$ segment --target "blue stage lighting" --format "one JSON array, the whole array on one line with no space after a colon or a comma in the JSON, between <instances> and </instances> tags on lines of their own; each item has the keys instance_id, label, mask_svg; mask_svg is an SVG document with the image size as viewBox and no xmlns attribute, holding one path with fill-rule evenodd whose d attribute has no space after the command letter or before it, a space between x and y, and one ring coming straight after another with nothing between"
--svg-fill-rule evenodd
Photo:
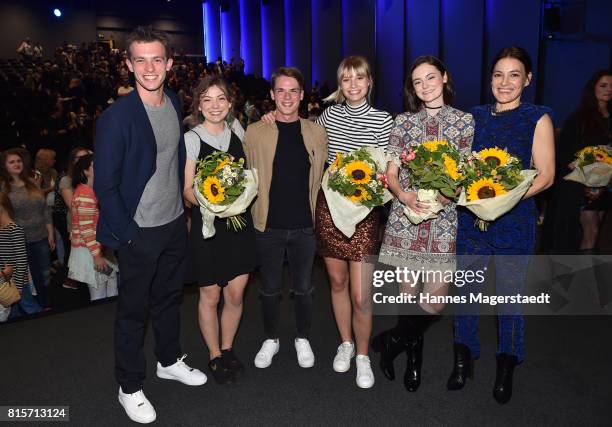
<instances>
[{"instance_id":1,"label":"blue stage lighting","mask_svg":"<svg viewBox=\"0 0 612 427\"><path fill-rule=\"evenodd\" d=\"M62 11L60 9L56 8L53 11L54 16L58 18L60 18L62 15Z\"/></svg>"}]
</instances>

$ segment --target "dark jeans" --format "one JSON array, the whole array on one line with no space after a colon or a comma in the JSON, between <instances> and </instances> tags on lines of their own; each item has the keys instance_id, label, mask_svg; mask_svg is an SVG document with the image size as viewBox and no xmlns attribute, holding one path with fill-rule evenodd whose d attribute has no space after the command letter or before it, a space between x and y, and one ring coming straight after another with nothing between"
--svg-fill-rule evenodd
<instances>
[{"instance_id":1,"label":"dark jeans","mask_svg":"<svg viewBox=\"0 0 612 427\"><path fill-rule=\"evenodd\" d=\"M260 259L260 269L262 284L260 291L262 303L264 327L267 338L274 339L278 337L277 329L279 317L281 289L282 285L283 265L286 251L292 282L292 288L295 301L295 313L297 337L306 338L310 329L312 316L312 293L313 289L311 281L312 269L316 247L316 240L313 227L299 229L267 229L263 232L256 231L256 237L257 247Z\"/></svg>"},{"instance_id":2,"label":"dark jeans","mask_svg":"<svg viewBox=\"0 0 612 427\"><path fill-rule=\"evenodd\" d=\"M48 307L50 303L48 295L49 277L50 273L51 261L49 244L47 238L33 242L28 242L26 246L28 262L33 283L35 287L39 304L44 307Z\"/></svg>"},{"instance_id":3,"label":"dark jeans","mask_svg":"<svg viewBox=\"0 0 612 427\"><path fill-rule=\"evenodd\" d=\"M118 251L120 277L115 328L115 340L116 378L124 393L133 393L141 389L145 376L146 363L143 348L144 333L149 311L151 316L155 339L155 353L158 360L163 366L173 365L181 354L179 339L179 304L182 291L187 245L187 232L185 218L182 214L177 220L163 226L140 229L138 237Z\"/></svg>"},{"instance_id":4,"label":"dark jeans","mask_svg":"<svg viewBox=\"0 0 612 427\"><path fill-rule=\"evenodd\" d=\"M70 254L71 244L70 240L66 214L55 214L54 212L53 217L54 227L59 233L61 237L63 243L64 249L64 259L58 259L67 267Z\"/></svg>"}]
</instances>

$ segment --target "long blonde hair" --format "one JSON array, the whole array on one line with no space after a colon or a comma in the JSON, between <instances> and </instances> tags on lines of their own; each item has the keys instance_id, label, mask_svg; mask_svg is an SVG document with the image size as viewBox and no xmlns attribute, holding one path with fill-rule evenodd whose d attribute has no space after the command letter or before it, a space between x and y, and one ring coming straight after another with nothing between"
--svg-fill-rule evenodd
<instances>
[{"instance_id":1,"label":"long blonde hair","mask_svg":"<svg viewBox=\"0 0 612 427\"><path fill-rule=\"evenodd\" d=\"M325 102L330 102L341 103L345 101L345 98L342 92L341 85L342 79L346 76L354 73L359 76L365 76L369 81L369 86L367 96L368 103L370 103L370 97L373 86L373 80L370 65L365 57L358 55L352 55L354 56L349 56L343 59L339 65L337 71L337 82L338 86L337 90L323 100Z\"/></svg>"}]
</instances>

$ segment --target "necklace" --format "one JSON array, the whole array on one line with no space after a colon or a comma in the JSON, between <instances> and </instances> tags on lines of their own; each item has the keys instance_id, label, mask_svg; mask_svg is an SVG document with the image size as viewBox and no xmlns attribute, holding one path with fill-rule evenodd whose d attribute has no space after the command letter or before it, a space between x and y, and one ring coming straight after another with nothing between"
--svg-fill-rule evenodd
<instances>
[{"instance_id":1,"label":"necklace","mask_svg":"<svg viewBox=\"0 0 612 427\"><path fill-rule=\"evenodd\" d=\"M441 105L436 107L431 107L425 106L426 109L440 109L445 105Z\"/></svg>"},{"instance_id":2,"label":"necklace","mask_svg":"<svg viewBox=\"0 0 612 427\"><path fill-rule=\"evenodd\" d=\"M491 109L491 114L494 116L498 116L507 114L518 109L521 105L521 103L519 103L516 107L510 108L509 109L497 110L497 109L496 105L493 105Z\"/></svg>"}]
</instances>

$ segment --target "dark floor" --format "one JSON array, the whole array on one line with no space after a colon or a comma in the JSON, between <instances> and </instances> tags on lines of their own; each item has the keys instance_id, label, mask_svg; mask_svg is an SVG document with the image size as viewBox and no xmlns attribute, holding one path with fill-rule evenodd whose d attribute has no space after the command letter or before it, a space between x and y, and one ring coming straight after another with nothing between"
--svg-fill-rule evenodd
<instances>
[{"instance_id":1,"label":"dark floor","mask_svg":"<svg viewBox=\"0 0 612 427\"><path fill-rule=\"evenodd\" d=\"M311 342L317 358L314 369L298 368L292 341L293 320L292 301L287 298L283 301L281 349L270 368L259 370L251 362L261 343L262 329L256 279L249 285L243 320L235 345L238 356L247 364L246 376L237 384L219 387L211 378L205 386L194 388L155 378L152 333L147 334L145 345L148 361L148 378L144 389L158 412L157 425L408 425L602 425L612 425L612 391L608 385L612 375L612 318L607 315L595 318L573 317L528 317L526 321L527 361L517 368L515 376L515 395L509 404L501 406L494 402L491 393L495 367L495 321L490 317L483 318L481 327L482 357L476 364L475 379L461 392L449 392L444 388L452 360L451 321L447 318L435 325L426 336L423 384L417 393L406 393L402 381L404 356L397 359L401 378L389 383L375 367L376 383L372 389L362 390L355 385L355 368L344 374L333 373L331 365L339 339L331 312L328 286L322 263L316 262L314 279L316 290L314 322ZM84 308L0 326L3 372L0 405L69 405L72 425L126 425L130 423L117 401L117 386L114 380L112 339L115 301ZM207 352L200 336L196 318L197 288L187 286L182 307L181 343L191 365L204 369L207 361ZM393 318L379 317L374 320L375 333L393 324ZM378 363L377 355L372 355L373 364Z\"/></svg>"}]
</instances>

